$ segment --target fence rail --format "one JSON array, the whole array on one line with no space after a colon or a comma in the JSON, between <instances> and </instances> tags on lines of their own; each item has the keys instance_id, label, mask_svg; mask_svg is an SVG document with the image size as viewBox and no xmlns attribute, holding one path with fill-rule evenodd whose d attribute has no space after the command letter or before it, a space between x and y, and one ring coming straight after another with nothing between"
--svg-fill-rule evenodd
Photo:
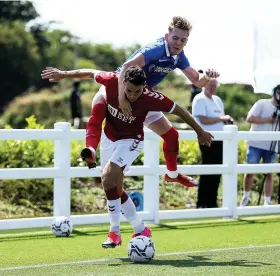
<instances>
[{"instance_id":1,"label":"fence rail","mask_svg":"<svg viewBox=\"0 0 280 276\"><path fill-rule=\"evenodd\" d=\"M160 220L171 219L205 218L210 217L229 217L234 218L243 215L271 214L280 212L280 206L276 205L272 206L237 207L237 178L238 174L250 173L259 173L280 172L280 164L259 164L255 165L243 164L238 164L238 140L280 140L280 132L251 132L247 131L239 132L236 126L225 126L223 132L212 132L216 140L223 141L223 164L219 165L194 165L178 166L179 172L191 175L210 174L223 174L223 201L221 208L174 210L159 210L159 176L165 173L166 166L159 165L159 136L148 130L145 130L144 155L144 166L132 166L127 176L144 176L144 211L138 213L143 220L158 224ZM54 196L53 200L54 216L71 216L71 219L75 225L84 224L91 224L108 223L109 219L107 214L76 215L71 215L70 207L71 183L71 178L78 177L100 177L101 173L100 167L90 171L87 167L70 167L71 147L71 140L85 140L85 130L71 130L70 123L55 123L54 129L42 130L0 130L0 140L54 140L54 167L46 168L18 168L0 169L0 179L19 179L50 178L54 178ZM0 230L41 227L49 227L53 217L41 217L39 218L5 219L0 220ZM179 131L179 140L196 140L196 135L194 131ZM123 217L121 221L126 221Z\"/></svg>"}]
</instances>

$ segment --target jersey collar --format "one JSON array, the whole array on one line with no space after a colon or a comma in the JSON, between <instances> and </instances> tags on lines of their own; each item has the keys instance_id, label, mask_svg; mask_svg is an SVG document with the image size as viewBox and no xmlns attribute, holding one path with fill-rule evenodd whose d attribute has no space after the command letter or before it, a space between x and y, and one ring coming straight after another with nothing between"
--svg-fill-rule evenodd
<instances>
[{"instance_id":1,"label":"jersey collar","mask_svg":"<svg viewBox=\"0 0 280 276\"><path fill-rule=\"evenodd\" d=\"M168 48L168 45L165 39L164 40L165 48L167 57L171 57L171 55ZM173 55L172 57L175 59L177 59L178 55Z\"/></svg>"}]
</instances>

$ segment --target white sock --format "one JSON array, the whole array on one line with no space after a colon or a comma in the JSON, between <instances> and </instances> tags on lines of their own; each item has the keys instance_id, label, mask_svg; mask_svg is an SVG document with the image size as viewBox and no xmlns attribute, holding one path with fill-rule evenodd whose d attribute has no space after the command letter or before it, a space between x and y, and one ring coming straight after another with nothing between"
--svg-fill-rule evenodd
<instances>
[{"instance_id":1,"label":"white sock","mask_svg":"<svg viewBox=\"0 0 280 276\"><path fill-rule=\"evenodd\" d=\"M119 198L115 200L107 200L108 211L110 223L110 232L115 232L120 233L120 221L121 203L121 198Z\"/></svg>"},{"instance_id":2,"label":"white sock","mask_svg":"<svg viewBox=\"0 0 280 276\"><path fill-rule=\"evenodd\" d=\"M178 176L178 172L176 171L172 171L166 170L166 174L171 178L176 178Z\"/></svg>"},{"instance_id":3,"label":"white sock","mask_svg":"<svg viewBox=\"0 0 280 276\"><path fill-rule=\"evenodd\" d=\"M269 204L271 203L271 197L265 197L265 201Z\"/></svg>"},{"instance_id":4,"label":"white sock","mask_svg":"<svg viewBox=\"0 0 280 276\"><path fill-rule=\"evenodd\" d=\"M125 203L124 202L121 206L122 213L124 216L132 225L136 234L143 232L145 228L145 226L141 219L136 211L136 208L133 202L129 196L128 199Z\"/></svg>"},{"instance_id":5,"label":"white sock","mask_svg":"<svg viewBox=\"0 0 280 276\"><path fill-rule=\"evenodd\" d=\"M249 198L250 192L251 191L245 191L244 196L246 197L244 198Z\"/></svg>"}]
</instances>

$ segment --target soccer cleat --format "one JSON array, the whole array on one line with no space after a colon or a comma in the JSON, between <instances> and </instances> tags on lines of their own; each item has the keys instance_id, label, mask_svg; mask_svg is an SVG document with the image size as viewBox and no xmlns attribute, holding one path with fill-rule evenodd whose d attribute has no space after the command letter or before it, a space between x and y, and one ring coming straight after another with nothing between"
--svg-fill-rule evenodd
<instances>
[{"instance_id":1,"label":"soccer cleat","mask_svg":"<svg viewBox=\"0 0 280 276\"><path fill-rule=\"evenodd\" d=\"M149 238L152 236L152 233L150 229L146 226L144 230L140 233L135 234L135 232L132 236L132 238L135 238L137 236L141 236L139 235L144 236L145 236Z\"/></svg>"},{"instance_id":2,"label":"soccer cleat","mask_svg":"<svg viewBox=\"0 0 280 276\"><path fill-rule=\"evenodd\" d=\"M177 182L185 186L186 187L197 187L198 185L198 181L195 179L191 177L183 175L179 173L177 177L176 178L172 178L165 174L165 178L164 176L165 181L170 182Z\"/></svg>"},{"instance_id":3,"label":"soccer cleat","mask_svg":"<svg viewBox=\"0 0 280 276\"><path fill-rule=\"evenodd\" d=\"M122 244L122 240L120 235L119 235L115 232L109 232L109 233L106 240L102 243L102 247L105 248L115 248L116 246L120 246Z\"/></svg>"},{"instance_id":4,"label":"soccer cleat","mask_svg":"<svg viewBox=\"0 0 280 276\"><path fill-rule=\"evenodd\" d=\"M248 198L244 196L243 196L240 203L240 207L243 207L247 206L250 202L249 198Z\"/></svg>"}]
</instances>

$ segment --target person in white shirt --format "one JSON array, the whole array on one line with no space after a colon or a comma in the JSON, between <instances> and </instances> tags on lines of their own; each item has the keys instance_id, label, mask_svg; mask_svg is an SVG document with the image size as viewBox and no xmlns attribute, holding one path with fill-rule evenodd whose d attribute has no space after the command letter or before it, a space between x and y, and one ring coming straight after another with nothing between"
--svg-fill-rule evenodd
<instances>
[{"instance_id":1,"label":"person in white shirt","mask_svg":"<svg viewBox=\"0 0 280 276\"><path fill-rule=\"evenodd\" d=\"M250 131L275 131L276 117L280 118L279 117L280 93L280 85L279 85L273 89L273 97L270 99L262 99L257 101L253 106L248 113L247 120L251 125ZM258 164L262 158L263 163L275 163L277 158L278 152L278 143L273 143L273 141L247 141L248 147L246 155L246 163L251 164ZM254 174L246 174L244 178L244 194L240 203L241 208L248 205L250 201L249 197L252 186L253 186ZM264 191L265 195L264 205L271 205L271 197L273 189L273 176L271 173L266 175L264 187Z\"/></svg>"},{"instance_id":2,"label":"person in white shirt","mask_svg":"<svg viewBox=\"0 0 280 276\"><path fill-rule=\"evenodd\" d=\"M217 80L213 79L205 87L203 91L194 98L192 105L192 114L198 123L207 131L223 131L224 124L232 124L233 120L230 115L225 115L223 102L218 96L214 95L218 86ZM218 207L217 200L218 191L221 175L201 175L200 178L198 190L198 195L197 208L213 208ZM212 141L212 142L210 147L200 146L202 157L202 164L222 164L223 148L223 141Z\"/></svg>"}]
</instances>

